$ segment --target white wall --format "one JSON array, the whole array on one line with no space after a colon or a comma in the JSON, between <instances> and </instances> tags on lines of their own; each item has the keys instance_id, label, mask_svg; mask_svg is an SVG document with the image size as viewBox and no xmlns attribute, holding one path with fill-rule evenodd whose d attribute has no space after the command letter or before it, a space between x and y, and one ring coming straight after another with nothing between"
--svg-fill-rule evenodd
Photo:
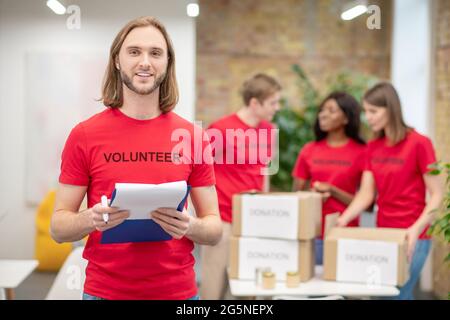
<instances>
[{"instance_id":1,"label":"white wall","mask_svg":"<svg viewBox=\"0 0 450 320\"><path fill-rule=\"evenodd\" d=\"M0 0L0 163L0 258L33 258L35 232L34 223L36 207L27 205L25 201L25 158L26 154L25 118L25 57L28 52L97 52L107 59L110 45L117 32L128 21L138 16L151 15L158 17L166 26L174 44L177 62L177 74L180 91L180 101L176 111L185 118L193 121L195 97L195 20L186 16L185 9L187 0L118 0L114 1L102 0L65 0L65 4L75 4L81 7L81 30L68 30L65 25L68 15L58 16L45 6L46 0Z\"/></svg>"},{"instance_id":2,"label":"white wall","mask_svg":"<svg viewBox=\"0 0 450 320\"><path fill-rule=\"evenodd\" d=\"M433 75L434 71L432 58L433 46L433 19L435 7L432 0L394 0L393 42L391 60L391 74L392 82L399 92L404 116L407 124L433 139L433 124L434 104ZM423 291L432 291L432 253L430 253L421 275L420 286Z\"/></svg>"},{"instance_id":3,"label":"white wall","mask_svg":"<svg viewBox=\"0 0 450 320\"><path fill-rule=\"evenodd\" d=\"M403 114L407 124L414 127L420 132L428 135L432 134L432 128L430 124L432 112L431 85L431 75L432 65L431 61L432 35L432 28L431 13L432 1L426 0L394 0L393 40L391 60L391 78L394 85L398 90L402 104Z\"/></svg>"}]
</instances>

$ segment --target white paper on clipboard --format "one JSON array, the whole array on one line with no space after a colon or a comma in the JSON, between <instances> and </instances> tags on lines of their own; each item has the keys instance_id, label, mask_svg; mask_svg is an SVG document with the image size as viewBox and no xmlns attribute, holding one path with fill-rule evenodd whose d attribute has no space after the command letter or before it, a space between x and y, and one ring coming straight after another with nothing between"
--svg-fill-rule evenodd
<instances>
[{"instance_id":1,"label":"white paper on clipboard","mask_svg":"<svg viewBox=\"0 0 450 320\"><path fill-rule=\"evenodd\" d=\"M111 202L111 206L120 208L122 210L126 210L130 212L130 217L127 219L150 219L151 217L150 213L159 208L172 208L176 209L184 198L187 192L187 185L186 181L178 181L169 183L155 184L119 183L115 183L115 195Z\"/></svg>"}]
</instances>

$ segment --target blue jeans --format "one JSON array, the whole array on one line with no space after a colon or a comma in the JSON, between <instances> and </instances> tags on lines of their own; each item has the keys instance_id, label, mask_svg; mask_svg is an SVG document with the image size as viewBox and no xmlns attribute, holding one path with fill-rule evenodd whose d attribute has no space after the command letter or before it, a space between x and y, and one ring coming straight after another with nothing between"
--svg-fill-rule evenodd
<instances>
[{"instance_id":1,"label":"blue jeans","mask_svg":"<svg viewBox=\"0 0 450 320\"><path fill-rule=\"evenodd\" d=\"M323 265L323 248L324 244L323 239L317 238L315 240L315 264L318 265Z\"/></svg>"},{"instance_id":2,"label":"blue jeans","mask_svg":"<svg viewBox=\"0 0 450 320\"><path fill-rule=\"evenodd\" d=\"M106 300L106 299L99 297L88 294L84 292L83 293L82 300Z\"/></svg>"},{"instance_id":3,"label":"blue jeans","mask_svg":"<svg viewBox=\"0 0 450 320\"><path fill-rule=\"evenodd\" d=\"M107 300L103 298L90 295L84 292L83 293L82 300ZM200 300L200 298L198 294L192 297L187 299L188 300Z\"/></svg>"},{"instance_id":4,"label":"blue jeans","mask_svg":"<svg viewBox=\"0 0 450 320\"><path fill-rule=\"evenodd\" d=\"M431 240L418 240L415 248L413 257L411 261L410 268L410 277L403 287L399 288L400 292L399 295L388 299L397 300L414 300L414 290L416 285L418 281L422 270L425 263L431 247Z\"/></svg>"}]
</instances>

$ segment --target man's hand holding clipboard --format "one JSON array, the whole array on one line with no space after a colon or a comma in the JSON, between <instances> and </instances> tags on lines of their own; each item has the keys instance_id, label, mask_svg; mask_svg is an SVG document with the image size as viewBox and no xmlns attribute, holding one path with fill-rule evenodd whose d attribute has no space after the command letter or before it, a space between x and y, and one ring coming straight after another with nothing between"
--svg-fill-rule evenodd
<instances>
[{"instance_id":1,"label":"man's hand holding clipboard","mask_svg":"<svg viewBox=\"0 0 450 320\"><path fill-rule=\"evenodd\" d=\"M189 231L191 224L191 217L187 211L184 207L182 213L176 209L168 208L159 208L151 213L152 219L157 223L169 234L176 239L180 239L186 235Z\"/></svg>"},{"instance_id":2,"label":"man's hand holding clipboard","mask_svg":"<svg viewBox=\"0 0 450 320\"><path fill-rule=\"evenodd\" d=\"M192 228L191 220L192 218L185 209L185 205L189 194L190 188L185 181L174 182L156 185L142 184L116 184L116 188L112 195L110 205L130 209L130 214L122 223L115 228L110 228L111 214L107 225L105 226L108 230L102 234L102 238L101 243L120 243L131 242L164 241L169 240L173 238L180 239L189 233ZM106 208L98 208L105 212L112 207Z\"/></svg>"}]
</instances>

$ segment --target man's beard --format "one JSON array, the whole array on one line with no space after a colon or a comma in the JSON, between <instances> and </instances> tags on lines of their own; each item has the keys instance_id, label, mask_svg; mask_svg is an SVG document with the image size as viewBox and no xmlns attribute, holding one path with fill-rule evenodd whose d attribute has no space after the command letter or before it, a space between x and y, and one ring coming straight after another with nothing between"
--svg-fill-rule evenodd
<instances>
[{"instance_id":1,"label":"man's beard","mask_svg":"<svg viewBox=\"0 0 450 320\"><path fill-rule=\"evenodd\" d=\"M122 82L132 91L138 94L143 95L148 95L154 92L161 84L164 80L166 76L166 72L162 74L158 77L155 80L153 86L147 89L139 89L134 86L131 79L122 71L120 71L121 79L122 77Z\"/></svg>"}]
</instances>

